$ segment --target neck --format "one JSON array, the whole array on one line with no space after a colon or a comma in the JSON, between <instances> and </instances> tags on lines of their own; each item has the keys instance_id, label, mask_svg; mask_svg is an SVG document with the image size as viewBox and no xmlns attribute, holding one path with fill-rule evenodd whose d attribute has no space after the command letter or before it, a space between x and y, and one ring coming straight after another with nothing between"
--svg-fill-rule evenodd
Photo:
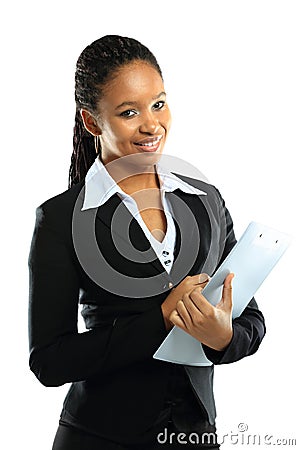
<instances>
[{"instance_id":1,"label":"neck","mask_svg":"<svg viewBox=\"0 0 300 450\"><path fill-rule=\"evenodd\" d=\"M157 175L155 164L157 161L149 160L145 161L140 158L137 161L145 164L136 164L137 160L133 159L119 158L108 163L102 160L103 163L111 176L125 193L130 195L143 190L152 189L160 189L160 182L158 174Z\"/></svg>"},{"instance_id":2,"label":"neck","mask_svg":"<svg viewBox=\"0 0 300 450\"><path fill-rule=\"evenodd\" d=\"M117 183L124 192L130 195L143 190L152 189L159 189L160 185L158 176L156 172L152 173L147 173L143 174L143 173L131 176Z\"/></svg>"}]
</instances>

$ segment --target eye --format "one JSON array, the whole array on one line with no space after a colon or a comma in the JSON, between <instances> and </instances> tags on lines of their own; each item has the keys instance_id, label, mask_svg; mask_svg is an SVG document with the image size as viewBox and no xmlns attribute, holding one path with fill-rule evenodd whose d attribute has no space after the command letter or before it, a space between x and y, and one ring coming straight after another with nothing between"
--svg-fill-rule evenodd
<instances>
[{"instance_id":1,"label":"eye","mask_svg":"<svg viewBox=\"0 0 300 450\"><path fill-rule=\"evenodd\" d=\"M121 113L120 114L121 117L131 118L132 117L138 113L134 110L127 110L125 111L124 111Z\"/></svg>"},{"instance_id":2,"label":"eye","mask_svg":"<svg viewBox=\"0 0 300 450\"><path fill-rule=\"evenodd\" d=\"M163 108L164 107L166 102L164 101L160 101L156 102L153 106L153 107L155 110L159 110Z\"/></svg>"}]
</instances>

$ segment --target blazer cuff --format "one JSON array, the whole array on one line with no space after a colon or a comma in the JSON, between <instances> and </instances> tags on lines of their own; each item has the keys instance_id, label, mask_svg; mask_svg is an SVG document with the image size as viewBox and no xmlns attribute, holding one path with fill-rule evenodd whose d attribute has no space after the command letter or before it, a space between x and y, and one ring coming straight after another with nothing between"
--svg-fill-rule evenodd
<instances>
[{"instance_id":1,"label":"blazer cuff","mask_svg":"<svg viewBox=\"0 0 300 450\"><path fill-rule=\"evenodd\" d=\"M203 344L202 345L205 354L208 359L214 364L219 364L232 362L236 360L232 355L236 353L237 343L239 339L237 331L235 326L233 324L233 335L231 340L227 347L224 350L220 351L211 348ZM236 358L239 359L241 358Z\"/></svg>"}]
</instances>

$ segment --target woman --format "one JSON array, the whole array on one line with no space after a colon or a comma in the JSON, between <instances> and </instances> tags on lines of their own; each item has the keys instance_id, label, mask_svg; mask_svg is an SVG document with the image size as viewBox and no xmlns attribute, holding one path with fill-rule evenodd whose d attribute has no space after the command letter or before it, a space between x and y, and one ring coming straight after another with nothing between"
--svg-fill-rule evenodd
<instances>
[{"instance_id":1,"label":"woman","mask_svg":"<svg viewBox=\"0 0 300 450\"><path fill-rule=\"evenodd\" d=\"M197 179L173 173L161 164L163 147L169 132L171 119L160 67L152 53L137 40L116 36L105 36L89 45L78 58L75 78L76 120L74 131L74 148L70 171L69 190L44 202L37 210L37 218L29 257L30 279L30 368L44 386L57 386L72 383L65 400L53 446L54 450L132 449L177 448L218 448L215 432L215 410L212 385L213 366L193 367L174 364L154 359L153 355L174 324L185 330L200 341L208 358L215 364L232 362L254 353L258 348L265 332L264 319L253 298L239 318L231 320L231 273L224 282L223 295L218 306L212 307L201 293L208 279L236 243L231 218L217 189ZM78 300L83 306L82 312L88 331L79 334L77 328Z\"/></svg>"}]
</instances>

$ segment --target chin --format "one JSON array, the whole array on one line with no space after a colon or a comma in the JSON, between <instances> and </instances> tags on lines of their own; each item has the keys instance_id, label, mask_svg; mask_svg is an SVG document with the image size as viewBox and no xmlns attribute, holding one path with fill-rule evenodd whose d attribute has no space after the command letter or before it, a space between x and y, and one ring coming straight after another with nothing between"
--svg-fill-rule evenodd
<instances>
[{"instance_id":1,"label":"chin","mask_svg":"<svg viewBox=\"0 0 300 450\"><path fill-rule=\"evenodd\" d=\"M123 164L138 167L141 169L143 168L147 168L153 166L158 163L162 155L162 151L158 152L142 152L130 154L120 158L120 163Z\"/></svg>"}]
</instances>

